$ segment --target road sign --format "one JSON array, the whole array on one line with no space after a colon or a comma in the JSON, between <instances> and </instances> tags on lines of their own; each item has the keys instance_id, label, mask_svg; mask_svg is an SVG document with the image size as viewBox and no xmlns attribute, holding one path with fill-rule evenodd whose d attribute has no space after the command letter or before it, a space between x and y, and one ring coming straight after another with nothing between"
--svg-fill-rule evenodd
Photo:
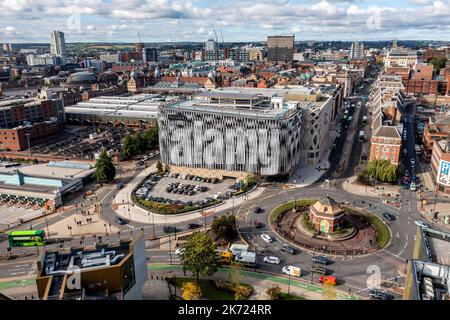
<instances>
[{"instance_id":1,"label":"road sign","mask_svg":"<svg viewBox=\"0 0 450 320\"><path fill-rule=\"evenodd\" d=\"M450 186L450 162L449 162L442 160L440 162L438 173L438 182L445 185Z\"/></svg>"}]
</instances>

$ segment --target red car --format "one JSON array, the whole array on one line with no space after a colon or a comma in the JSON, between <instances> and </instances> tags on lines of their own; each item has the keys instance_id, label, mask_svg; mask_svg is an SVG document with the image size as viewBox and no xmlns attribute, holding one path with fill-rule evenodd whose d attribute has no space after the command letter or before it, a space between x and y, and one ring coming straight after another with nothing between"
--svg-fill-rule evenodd
<instances>
[{"instance_id":1,"label":"red car","mask_svg":"<svg viewBox=\"0 0 450 320\"><path fill-rule=\"evenodd\" d=\"M336 285L336 278L332 276L321 276L319 279L320 282L327 284L334 285L332 286Z\"/></svg>"}]
</instances>

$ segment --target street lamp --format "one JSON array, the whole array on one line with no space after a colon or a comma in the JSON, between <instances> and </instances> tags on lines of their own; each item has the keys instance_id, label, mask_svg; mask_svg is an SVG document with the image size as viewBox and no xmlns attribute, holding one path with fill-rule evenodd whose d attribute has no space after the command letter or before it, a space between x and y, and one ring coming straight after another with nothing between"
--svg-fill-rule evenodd
<instances>
[{"instance_id":1,"label":"street lamp","mask_svg":"<svg viewBox=\"0 0 450 320\"><path fill-rule=\"evenodd\" d=\"M43 213L45 219L47 231L48 237L50 240L50 235L48 221L47 216L44 210Z\"/></svg>"},{"instance_id":2,"label":"street lamp","mask_svg":"<svg viewBox=\"0 0 450 320\"><path fill-rule=\"evenodd\" d=\"M30 161L32 158L32 154L30 142L30 138L28 137L30 137L30 133L25 133L25 134L27 138L29 152L30 156Z\"/></svg>"}]
</instances>

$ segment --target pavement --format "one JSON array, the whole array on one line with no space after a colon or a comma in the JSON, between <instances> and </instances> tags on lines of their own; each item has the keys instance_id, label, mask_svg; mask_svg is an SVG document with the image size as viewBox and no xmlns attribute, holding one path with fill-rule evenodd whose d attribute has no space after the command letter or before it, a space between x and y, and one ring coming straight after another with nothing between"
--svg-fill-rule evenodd
<instances>
[{"instance_id":1,"label":"pavement","mask_svg":"<svg viewBox=\"0 0 450 320\"><path fill-rule=\"evenodd\" d=\"M303 188L308 186L312 184L318 180L325 175L328 170L330 166L330 162L328 160L331 150L331 149L326 152L326 154L319 164L314 165L310 165L298 168L293 176L289 180L287 185L291 188Z\"/></svg>"},{"instance_id":2,"label":"pavement","mask_svg":"<svg viewBox=\"0 0 450 320\"><path fill-rule=\"evenodd\" d=\"M353 176L343 181L342 186L341 184L343 190L350 193L370 197L384 197L388 194L394 195L400 192L401 188L396 185L390 185L388 184L380 185L376 188L359 184L356 182L357 176Z\"/></svg>"},{"instance_id":3,"label":"pavement","mask_svg":"<svg viewBox=\"0 0 450 320\"><path fill-rule=\"evenodd\" d=\"M254 272L245 270L241 270L238 277L241 283L245 283L254 287L254 295L249 298L252 300L266 300L265 291L269 288L277 286L281 288L283 292L289 292L309 300L330 300L330 295L337 300L357 300L361 298L355 295L349 295L347 291L343 291L335 287L331 290L325 290L321 284L316 282L312 284L306 279L291 277L276 275ZM184 277L182 270L180 265L149 264L150 275ZM217 273L206 279L230 281L230 270L226 268L219 268ZM188 271L187 276L191 276Z\"/></svg>"}]
</instances>

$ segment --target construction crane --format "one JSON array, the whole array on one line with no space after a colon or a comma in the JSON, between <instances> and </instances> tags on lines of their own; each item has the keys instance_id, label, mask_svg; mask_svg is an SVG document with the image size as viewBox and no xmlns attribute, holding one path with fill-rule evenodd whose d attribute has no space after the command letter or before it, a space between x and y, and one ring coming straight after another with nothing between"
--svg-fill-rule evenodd
<instances>
[{"instance_id":1,"label":"construction crane","mask_svg":"<svg viewBox=\"0 0 450 320\"><path fill-rule=\"evenodd\" d=\"M218 44L219 42L218 37L215 29L214 24L212 24L213 32L214 30L215 40Z\"/></svg>"}]
</instances>

